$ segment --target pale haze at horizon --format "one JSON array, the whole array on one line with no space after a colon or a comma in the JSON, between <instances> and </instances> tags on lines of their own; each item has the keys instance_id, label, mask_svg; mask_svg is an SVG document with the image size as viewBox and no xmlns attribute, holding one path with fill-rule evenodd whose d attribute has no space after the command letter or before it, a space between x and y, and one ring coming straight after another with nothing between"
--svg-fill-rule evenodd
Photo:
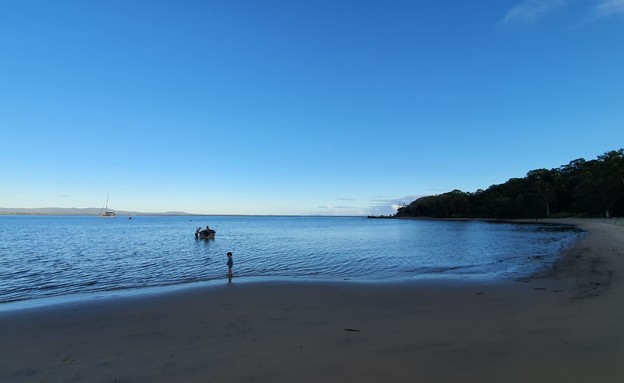
<instances>
[{"instance_id":1,"label":"pale haze at horizon","mask_svg":"<svg viewBox=\"0 0 624 383\"><path fill-rule=\"evenodd\" d=\"M394 214L396 207L422 196L458 189L471 192L524 175L531 169L557 167L577 158L593 159L604 152L624 146L624 0L573 2L554 0L464 2L342 1L293 2L281 1L196 2L136 1L85 2L33 1L0 3L0 150L0 208L101 207L109 194L112 209L150 212L181 211L203 214L300 214L343 215Z\"/></svg>"}]
</instances>

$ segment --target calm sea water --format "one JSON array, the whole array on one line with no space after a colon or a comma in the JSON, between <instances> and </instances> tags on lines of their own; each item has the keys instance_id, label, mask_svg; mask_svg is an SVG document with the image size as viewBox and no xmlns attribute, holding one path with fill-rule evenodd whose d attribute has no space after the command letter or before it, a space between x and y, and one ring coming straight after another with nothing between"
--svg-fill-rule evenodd
<instances>
[{"instance_id":1,"label":"calm sea water","mask_svg":"<svg viewBox=\"0 0 624 383\"><path fill-rule=\"evenodd\" d=\"M256 278L272 279L287 278L319 280L387 281L436 277L467 278L494 278L526 275L554 260L559 250L580 233L572 228L548 225L373 219L357 217L243 217L223 216L193 217L147 216L107 218L88 217L0 216L0 303L95 292L114 291L216 280L226 280L226 252L233 251L235 281ZM217 231L215 240L196 240L194 236L195 227L209 225Z\"/></svg>"}]
</instances>

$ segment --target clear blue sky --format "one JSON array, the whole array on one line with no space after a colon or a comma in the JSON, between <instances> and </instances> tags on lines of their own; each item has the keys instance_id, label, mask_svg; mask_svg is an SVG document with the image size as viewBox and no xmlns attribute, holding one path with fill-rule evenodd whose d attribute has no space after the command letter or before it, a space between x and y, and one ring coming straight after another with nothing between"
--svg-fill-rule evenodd
<instances>
[{"instance_id":1,"label":"clear blue sky","mask_svg":"<svg viewBox=\"0 0 624 383\"><path fill-rule=\"evenodd\" d=\"M102 207L108 193L112 209L157 212L172 210L212 214L320 214L337 215L394 213L395 204L456 189L472 191L524 175L531 169L557 167L579 157L591 159L609 150L624 147L624 0L356 1L146 1L60 1L8 0L0 3L0 207Z\"/></svg>"}]
</instances>

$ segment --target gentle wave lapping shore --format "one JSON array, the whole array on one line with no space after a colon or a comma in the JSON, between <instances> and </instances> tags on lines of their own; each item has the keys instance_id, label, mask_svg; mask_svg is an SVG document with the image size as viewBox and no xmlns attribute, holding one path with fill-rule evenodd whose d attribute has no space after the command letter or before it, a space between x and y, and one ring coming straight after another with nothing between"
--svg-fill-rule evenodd
<instances>
[{"instance_id":1,"label":"gentle wave lapping shore","mask_svg":"<svg viewBox=\"0 0 624 383\"><path fill-rule=\"evenodd\" d=\"M0 313L0 381L8 383L77 381L88 382L337 382L349 381L366 382L624 382L624 285L624 227L607 220L558 220L554 222L577 224L590 232L575 243L550 270L538 275L509 281L465 282L439 280L389 284L286 282L252 282L188 288L171 292L68 303Z\"/></svg>"}]
</instances>

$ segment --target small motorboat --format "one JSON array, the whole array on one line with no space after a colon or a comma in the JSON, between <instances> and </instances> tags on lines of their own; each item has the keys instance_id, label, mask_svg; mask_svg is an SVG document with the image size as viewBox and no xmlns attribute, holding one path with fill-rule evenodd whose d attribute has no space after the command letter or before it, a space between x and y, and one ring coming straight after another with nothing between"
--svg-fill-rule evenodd
<instances>
[{"instance_id":1,"label":"small motorboat","mask_svg":"<svg viewBox=\"0 0 624 383\"><path fill-rule=\"evenodd\" d=\"M215 237L216 231L210 229L208 230L204 230L198 231L195 233L195 237L199 239L214 239Z\"/></svg>"}]
</instances>

